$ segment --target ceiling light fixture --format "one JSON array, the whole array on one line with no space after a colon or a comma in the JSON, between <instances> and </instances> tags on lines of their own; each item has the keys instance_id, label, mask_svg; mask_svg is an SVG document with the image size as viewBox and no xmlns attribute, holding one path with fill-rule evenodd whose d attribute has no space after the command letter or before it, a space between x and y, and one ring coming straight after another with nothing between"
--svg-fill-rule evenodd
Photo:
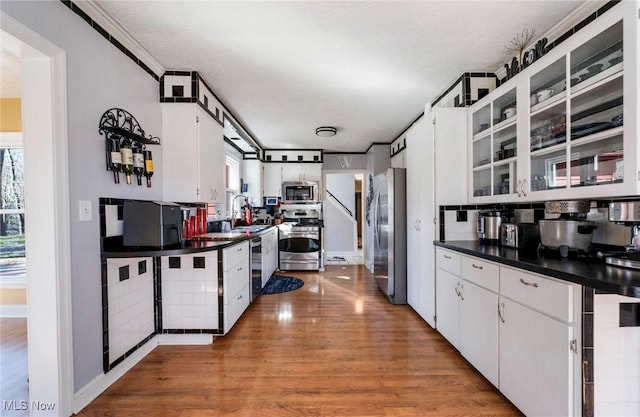
<instances>
[{"instance_id":1,"label":"ceiling light fixture","mask_svg":"<svg viewBox=\"0 0 640 417\"><path fill-rule=\"evenodd\" d=\"M336 127L322 126L324 127L320 127L316 128L316 135L322 137L331 137L336 135L337 131Z\"/></svg>"}]
</instances>

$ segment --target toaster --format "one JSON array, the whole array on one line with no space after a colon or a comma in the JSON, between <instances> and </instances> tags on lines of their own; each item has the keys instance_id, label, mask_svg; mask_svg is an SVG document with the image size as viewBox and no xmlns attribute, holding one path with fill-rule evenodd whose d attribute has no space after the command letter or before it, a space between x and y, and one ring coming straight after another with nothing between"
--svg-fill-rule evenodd
<instances>
[{"instance_id":1,"label":"toaster","mask_svg":"<svg viewBox=\"0 0 640 417\"><path fill-rule=\"evenodd\" d=\"M501 224L500 242L502 246L521 249L522 248L536 248L540 242L540 233L538 224L532 223L505 223Z\"/></svg>"}]
</instances>

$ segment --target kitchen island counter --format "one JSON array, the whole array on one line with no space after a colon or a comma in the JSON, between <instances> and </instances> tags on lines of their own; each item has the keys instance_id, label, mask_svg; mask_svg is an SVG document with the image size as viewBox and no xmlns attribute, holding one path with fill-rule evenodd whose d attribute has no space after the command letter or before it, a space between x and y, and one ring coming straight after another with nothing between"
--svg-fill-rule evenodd
<instances>
[{"instance_id":1,"label":"kitchen island counter","mask_svg":"<svg viewBox=\"0 0 640 417\"><path fill-rule=\"evenodd\" d=\"M546 257L539 254L534 250L521 250L493 245L484 244L479 241L434 241L434 245L462 253L521 269L578 284L608 293L640 298L640 271L608 265L602 262L556 257Z\"/></svg>"}]
</instances>

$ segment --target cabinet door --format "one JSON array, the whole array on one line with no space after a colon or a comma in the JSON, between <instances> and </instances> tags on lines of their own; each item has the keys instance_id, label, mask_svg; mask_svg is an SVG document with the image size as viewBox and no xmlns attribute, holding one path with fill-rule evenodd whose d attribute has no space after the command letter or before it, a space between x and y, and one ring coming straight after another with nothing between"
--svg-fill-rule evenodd
<instances>
[{"instance_id":1,"label":"cabinet door","mask_svg":"<svg viewBox=\"0 0 640 417\"><path fill-rule=\"evenodd\" d=\"M305 163L301 164L301 168L302 180L309 181L322 181L322 163Z\"/></svg>"},{"instance_id":2,"label":"cabinet door","mask_svg":"<svg viewBox=\"0 0 640 417\"><path fill-rule=\"evenodd\" d=\"M500 297L500 359L499 379L501 392L527 416L566 416L573 415L573 359L574 353L570 351L570 342L573 337L572 327L543 315L508 299Z\"/></svg>"},{"instance_id":3,"label":"cabinet door","mask_svg":"<svg viewBox=\"0 0 640 417\"><path fill-rule=\"evenodd\" d=\"M299 181L303 180L302 163L282 163L282 181Z\"/></svg>"},{"instance_id":4,"label":"cabinet door","mask_svg":"<svg viewBox=\"0 0 640 417\"><path fill-rule=\"evenodd\" d=\"M242 167L242 175L243 181L247 184L248 190L244 194L249 196L252 205L257 206L263 206L263 188L262 167L262 163L258 160L243 160Z\"/></svg>"},{"instance_id":5,"label":"cabinet door","mask_svg":"<svg viewBox=\"0 0 640 417\"><path fill-rule=\"evenodd\" d=\"M223 130L221 126L208 115L202 111L198 111L197 125L198 147L198 201L203 202L223 202L225 199L224 176L225 159L223 143Z\"/></svg>"},{"instance_id":6,"label":"cabinet door","mask_svg":"<svg viewBox=\"0 0 640 417\"><path fill-rule=\"evenodd\" d=\"M434 160L435 172L435 206L451 204L458 205L467 200L467 173L460 162L467 160L467 108L436 108L433 112L435 131L434 138L435 156Z\"/></svg>"},{"instance_id":7,"label":"cabinet door","mask_svg":"<svg viewBox=\"0 0 640 417\"><path fill-rule=\"evenodd\" d=\"M437 269L436 274L436 298L437 330L455 347L459 349L459 335L460 317L459 308L460 298L458 295L460 283L460 278L448 272L441 269Z\"/></svg>"},{"instance_id":8,"label":"cabinet door","mask_svg":"<svg viewBox=\"0 0 640 417\"><path fill-rule=\"evenodd\" d=\"M495 386L498 387L498 317L497 313L498 301L498 295L463 279L460 289L460 351L463 356Z\"/></svg>"},{"instance_id":9,"label":"cabinet door","mask_svg":"<svg viewBox=\"0 0 640 417\"><path fill-rule=\"evenodd\" d=\"M434 328L435 304L434 251L434 247L431 243L434 238L434 225L432 221L434 216L433 195L433 129L429 118L425 116L418 121L407 133L406 141L407 145L406 166L407 170L406 181L407 190L413 190L407 194L407 247L412 249L407 252L407 303L427 322ZM425 172L425 167L431 167L429 172Z\"/></svg>"},{"instance_id":10,"label":"cabinet door","mask_svg":"<svg viewBox=\"0 0 640 417\"><path fill-rule=\"evenodd\" d=\"M281 196L282 178L282 168L284 164L278 163L264 163L263 166L264 190L264 196Z\"/></svg>"},{"instance_id":11,"label":"cabinet door","mask_svg":"<svg viewBox=\"0 0 640 417\"><path fill-rule=\"evenodd\" d=\"M175 201L194 202L198 200L197 190L198 178L198 149L196 115L196 110L193 104L177 103L165 103L161 105L162 115L162 144L161 148L162 154L162 185L163 201Z\"/></svg>"}]
</instances>

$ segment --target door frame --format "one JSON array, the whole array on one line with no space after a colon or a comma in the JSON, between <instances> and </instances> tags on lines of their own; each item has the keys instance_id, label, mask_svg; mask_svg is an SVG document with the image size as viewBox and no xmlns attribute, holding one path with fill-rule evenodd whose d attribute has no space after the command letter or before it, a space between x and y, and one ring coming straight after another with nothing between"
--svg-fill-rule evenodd
<instances>
[{"instance_id":1,"label":"door frame","mask_svg":"<svg viewBox=\"0 0 640 417\"><path fill-rule=\"evenodd\" d=\"M27 275L27 308L30 414L35 415L68 416L72 414L73 392L73 369L71 293L69 191L66 76L66 56L65 51L5 13L1 11L2 31L20 40L23 46L21 60L22 116L25 163L25 213L27 220L25 235L28 242L26 263ZM37 409L38 405L54 405L47 410Z\"/></svg>"}]
</instances>

